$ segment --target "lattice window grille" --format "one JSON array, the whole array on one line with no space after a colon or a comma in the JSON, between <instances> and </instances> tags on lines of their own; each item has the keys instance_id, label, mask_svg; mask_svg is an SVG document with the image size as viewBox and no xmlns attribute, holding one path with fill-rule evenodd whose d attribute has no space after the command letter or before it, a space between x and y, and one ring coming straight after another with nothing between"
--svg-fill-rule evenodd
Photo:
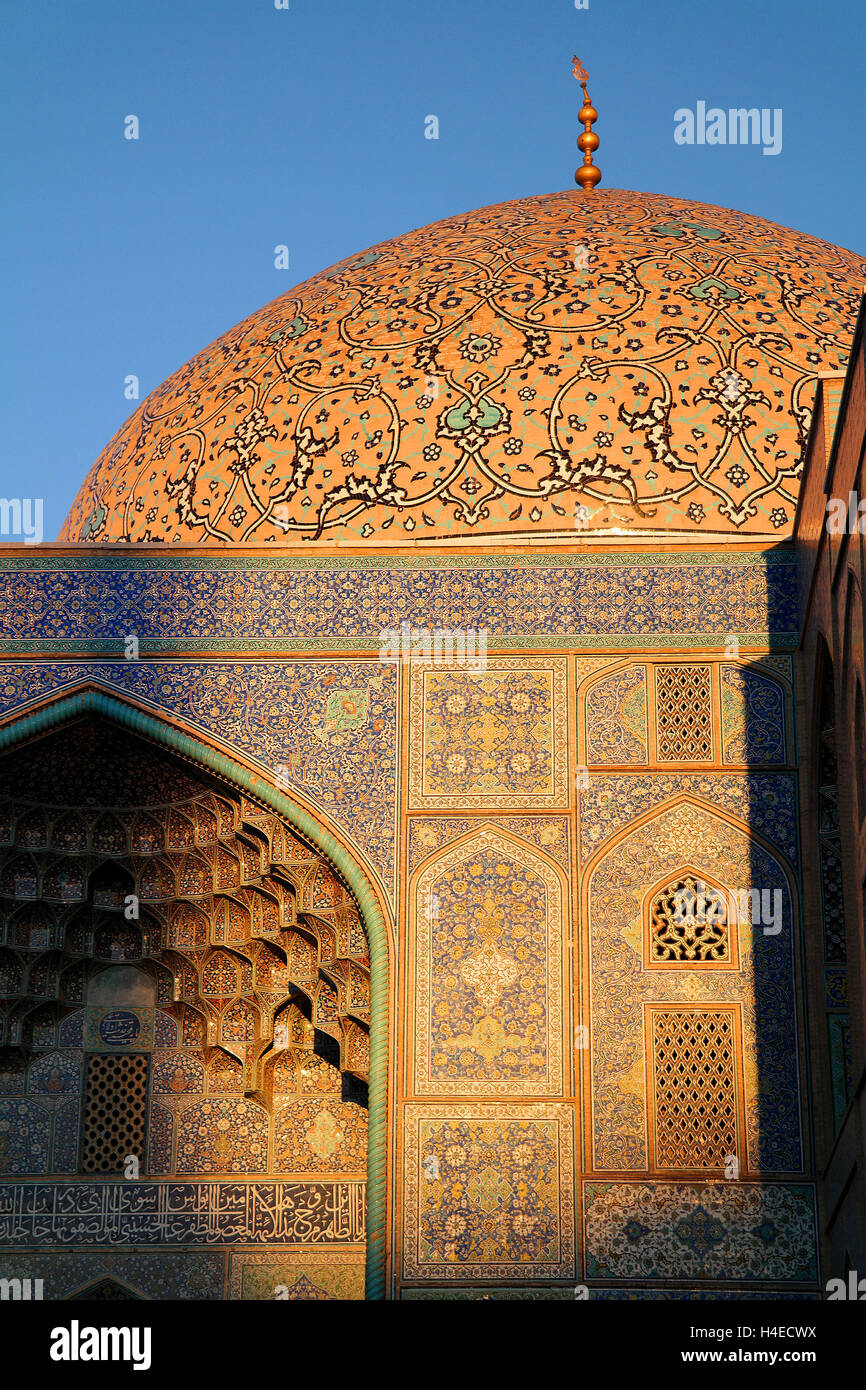
<instances>
[{"instance_id":1,"label":"lattice window grille","mask_svg":"<svg viewBox=\"0 0 866 1390\"><path fill-rule=\"evenodd\" d=\"M653 897L650 904L650 924L649 959L652 964L730 962L732 947L726 895L714 887L695 877L686 875L660 889Z\"/></svg>"},{"instance_id":2,"label":"lattice window grille","mask_svg":"<svg viewBox=\"0 0 866 1390\"><path fill-rule=\"evenodd\" d=\"M735 1024L731 1011L652 1009L651 1014L655 1118L655 1165L661 1169L723 1169L729 1157L738 1155L737 1098L735 1076Z\"/></svg>"},{"instance_id":3,"label":"lattice window grille","mask_svg":"<svg viewBox=\"0 0 866 1390\"><path fill-rule=\"evenodd\" d=\"M148 1068L148 1055L107 1054L92 1054L88 1057L85 1114L83 1137L82 1170L86 1173L118 1173L123 1171L126 1156L135 1155L143 1169L145 1151Z\"/></svg>"},{"instance_id":4,"label":"lattice window grille","mask_svg":"<svg viewBox=\"0 0 866 1390\"><path fill-rule=\"evenodd\" d=\"M658 761L687 762L711 761L713 757L711 671L710 665L657 666L655 683L656 701L656 732Z\"/></svg>"}]
</instances>

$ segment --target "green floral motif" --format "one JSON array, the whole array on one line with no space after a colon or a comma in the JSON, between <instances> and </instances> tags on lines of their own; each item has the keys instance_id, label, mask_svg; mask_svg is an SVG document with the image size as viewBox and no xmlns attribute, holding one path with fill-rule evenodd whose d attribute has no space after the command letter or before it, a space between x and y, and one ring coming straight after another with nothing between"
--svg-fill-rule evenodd
<instances>
[{"instance_id":1,"label":"green floral motif","mask_svg":"<svg viewBox=\"0 0 866 1390\"><path fill-rule=\"evenodd\" d=\"M370 695L369 688L340 689L329 693L326 704L325 731L339 733L360 728L366 724L369 708Z\"/></svg>"}]
</instances>

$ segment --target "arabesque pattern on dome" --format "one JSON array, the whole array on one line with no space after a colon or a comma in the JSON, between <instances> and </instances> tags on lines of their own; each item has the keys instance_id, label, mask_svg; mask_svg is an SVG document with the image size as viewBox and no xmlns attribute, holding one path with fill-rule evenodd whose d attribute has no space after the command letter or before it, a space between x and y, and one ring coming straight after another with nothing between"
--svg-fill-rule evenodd
<instances>
[{"instance_id":1,"label":"arabesque pattern on dome","mask_svg":"<svg viewBox=\"0 0 866 1390\"><path fill-rule=\"evenodd\" d=\"M845 369L866 264L850 252L752 216L673 198L613 190L555 193L489 207L416 230L320 273L230 330L154 391L103 451L76 498L59 539L88 541L397 543L420 539L543 536L605 531L725 532L784 536L791 528L817 372Z\"/></svg>"}]
</instances>

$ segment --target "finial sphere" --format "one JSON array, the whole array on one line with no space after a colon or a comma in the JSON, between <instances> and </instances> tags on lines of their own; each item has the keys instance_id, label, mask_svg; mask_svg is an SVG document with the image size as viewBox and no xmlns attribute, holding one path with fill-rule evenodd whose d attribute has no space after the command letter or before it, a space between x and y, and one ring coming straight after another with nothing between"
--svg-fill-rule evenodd
<instances>
[{"instance_id":1,"label":"finial sphere","mask_svg":"<svg viewBox=\"0 0 866 1390\"><path fill-rule=\"evenodd\" d=\"M590 164L581 166L575 171L575 180L585 192L592 191L602 178L602 172L598 166Z\"/></svg>"}]
</instances>

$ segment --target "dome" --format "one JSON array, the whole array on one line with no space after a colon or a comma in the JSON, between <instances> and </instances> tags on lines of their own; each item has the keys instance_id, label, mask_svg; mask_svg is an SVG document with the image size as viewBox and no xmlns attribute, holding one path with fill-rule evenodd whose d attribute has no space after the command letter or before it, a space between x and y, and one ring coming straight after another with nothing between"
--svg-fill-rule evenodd
<instances>
[{"instance_id":1,"label":"dome","mask_svg":"<svg viewBox=\"0 0 866 1390\"><path fill-rule=\"evenodd\" d=\"M66 541L252 543L391 546L423 542L574 540L576 534L664 533L697 540L708 534L784 537L791 529L817 374L846 367L866 264L851 252L753 216L675 198L610 189L558 192L488 207L396 237L318 274L255 313L201 352L152 393L104 449L78 493L59 538Z\"/></svg>"}]
</instances>

